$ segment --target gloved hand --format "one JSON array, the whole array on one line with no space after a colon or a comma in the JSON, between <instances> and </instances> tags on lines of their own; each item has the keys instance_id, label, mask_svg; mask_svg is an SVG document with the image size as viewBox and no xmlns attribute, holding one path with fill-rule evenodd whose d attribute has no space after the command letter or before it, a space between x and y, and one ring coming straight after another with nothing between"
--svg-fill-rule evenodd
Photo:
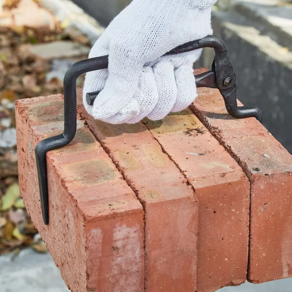
<instances>
[{"instance_id":1,"label":"gloved hand","mask_svg":"<svg viewBox=\"0 0 292 292\"><path fill-rule=\"evenodd\" d=\"M211 24L211 9L218 0L135 0L122 11L111 23L92 48L88 58L109 55L109 69L91 72L86 74L83 97L85 107L89 114L96 118L112 124L129 123L136 123L146 117L152 120L159 120L165 117L168 113L180 111L189 106L197 96L195 80L193 73L193 64L200 56L201 50L194 51L177 55L160 57L169 51L182 44L202 38L212 33ZM93 106L89 106L86 101L86 92L101 91L95 101Z\"/></svg>"}]
</instances>

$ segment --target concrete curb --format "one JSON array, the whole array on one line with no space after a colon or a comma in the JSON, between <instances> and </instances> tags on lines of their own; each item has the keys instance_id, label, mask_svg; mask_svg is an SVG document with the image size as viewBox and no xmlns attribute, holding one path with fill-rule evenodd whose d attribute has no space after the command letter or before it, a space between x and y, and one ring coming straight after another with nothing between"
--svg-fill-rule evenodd
<instances>
[{"instance_id":1,"label":"concrete curb","mask_svg":"<svg viewBox=\"0 0 292 292\"><path fill-rule=\"evenodd\" d=\"M285 1L266 0L258 1L254 3L243 0L234 0L234 7L235 11L251 20L256 23L255 27L256 26L260 29L264 30L264 33L270 37L280 45L292 49L292 17L291 19L292 12L292 8L291 1Z\"/></svg>"}]
</instances>

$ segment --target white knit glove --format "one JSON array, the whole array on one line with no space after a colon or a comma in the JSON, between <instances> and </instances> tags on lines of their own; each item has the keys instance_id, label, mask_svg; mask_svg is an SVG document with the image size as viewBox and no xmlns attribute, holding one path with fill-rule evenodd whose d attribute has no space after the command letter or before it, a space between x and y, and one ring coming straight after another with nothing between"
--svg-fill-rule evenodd
<instances>
[{"instance_id":1,"label":"white knit glove","mask_svg":"<svg viewBox=\"0 0 292 292\"><path fill-rule=\"evenodd\" d=\"M211 10L217 0L132 0L134 1L116 17L95 44L89 54L89 58L105 55L109 55L109 69L91 72L86 74L83 97L85 107L89 114L96 118L112 124L129 123L136 123L146 117L152 120L159 120L165 117L168 113L180 111L189 106L197 96L195 80L193 76L193 64L200 56L201 50L186 53L178 55L162 57L161 56L178 46L204 37L212 33L211 24ZM86 92L101 91L95 101L93 106L89 106L86 101Z\"/></svg>"}]
</instances>

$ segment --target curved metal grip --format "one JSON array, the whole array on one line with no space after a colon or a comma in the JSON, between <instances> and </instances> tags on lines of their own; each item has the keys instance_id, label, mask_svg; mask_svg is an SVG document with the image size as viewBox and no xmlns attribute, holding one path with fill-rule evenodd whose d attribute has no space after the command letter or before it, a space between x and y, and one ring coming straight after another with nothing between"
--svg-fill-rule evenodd
<instances>
[{"instance_id":1,"label":"curved metal grip","mask_svg":"<svg viewBox=\"0 0 292 292\"><path fill-rule=\"evenodd\" d=\"M185 44L169 52L167 55L191 51L197 49L207 47L213 48L215 52L215 56L211 71L195 76L197 86L201 87L218 88L224 99L225 105L228 112L232 117L239 119L251 117L256 117L261 123L262 119L262 112L256 107L251 108L245 107L237 107L237 94L236 75L234 71L233 66L229 57L227 48L222 40L214 36L207 36L207 37L197 41Z\"/></svg>"},{"instance_id":2,"label":"curved metal grip","mask_svg":"<svg viewBox=\"0 0 292 292\"><path fill-rule=\"evenodd\" d=\"M239 119L253 117L257 118L261 123L262 119L262 113L257 107L251 108L237 106L237 98L236 75L234 71L233 66L229 57L227 47L221 39L211 35L201 39L187 43L176 48L165 54L166 55L172 55L184 53L206 47L213 48L215 52L215 57L211 71L195 76L197 87L201 87L218 88L222 96L223 96L227 111L233 117ZM100 92L87 93L86 97L88 105L92 105ZM108 55L103 57L108 59Z\"/></svg>"},{"instance_id":3,"label":"curved metal grip","mask_svg":"<svg viewBox=\"0 0 292 292\"><path fill-rule=\"evenodd\" d=\"M41 205L43 220L46 225L49 224L49 207L48 188L46 155L48 151L60 148L66 146L74 139L77 128L77 106L76 83L77 78L84 73L96 70L105 69L108 65L108 61L106 57L98 57L100 58L89 59L75 63L67 72L64 79L64 132L60 135L49 138L42 141L38 144L35 150L39 184Z\"/></svg>"},{"instance_id":4,"label":"curved metal grip","mask_svg":"<svg viewBox=\"0 0 292 292\"><path fill-rule=\"evenodd\" d=\"M67 72L64 79L64 132L60 135L49 138L42 141L38 144L35 150L39 182L41 205L44 223L49 225L49 200L47 174L47 168L46 155L48 151L60 148L66 146L74 139L77 128L77 108L76 81L79 76L87 72L104 69L108 68L108 55L100 57L89 59L75 63ZM214 48L215 52L215 58L212 71L196 76L197 80L197 85L201 87L204 86L218 88L223 96L227 110L233 117L239 118L254 117L260 120L261 116L259 109L237 108L236 91L236 77L224 43L219 39L213 36L208 36L202 39L177 47L165 55L169 55L182 53L206 47ZM87 100L89 104L93 104L98 92L87 94Z\"/></svg>"}]
</instances>

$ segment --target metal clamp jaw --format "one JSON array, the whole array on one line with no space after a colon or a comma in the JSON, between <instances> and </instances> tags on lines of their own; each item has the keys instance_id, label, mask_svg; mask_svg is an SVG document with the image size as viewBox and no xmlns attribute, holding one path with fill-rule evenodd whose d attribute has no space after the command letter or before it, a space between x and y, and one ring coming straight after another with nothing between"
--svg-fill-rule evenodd
<instances>
[{"instance_id":1,"label":"metal clamp jaw","mask_svg":"<svg viewBox=\"0 0 292 292\"><path fill-rule=\"evenodd\" d=\"M46 139L40 142L35 149L39 183L41 205L44 224L49 225L49 203L47 173L47 166L46 155L48 151L61 148L67 145L74 139L77 128L77 104L76 81L79 76L87 72L104 69L108 68L108 56L94 58L85 60L75 63L67 72L64 79L64 132L60 135ZM262 117L261 112L257 107L252 108L240 107L237 106L237 99L236 76L228 54L227 49L223 41L213 36L206 36L208 37L188 43L178 47L165 55L173 55L207 47L215 49L215 57L211 71L201 74L195 76L197 86L201 87L218 88L224 100L228 113L235 118L241 118L254 117L261 121ZM92 105L99 92L87 93L87 101L89 105Z\"/></svg>"}]
</instances>

